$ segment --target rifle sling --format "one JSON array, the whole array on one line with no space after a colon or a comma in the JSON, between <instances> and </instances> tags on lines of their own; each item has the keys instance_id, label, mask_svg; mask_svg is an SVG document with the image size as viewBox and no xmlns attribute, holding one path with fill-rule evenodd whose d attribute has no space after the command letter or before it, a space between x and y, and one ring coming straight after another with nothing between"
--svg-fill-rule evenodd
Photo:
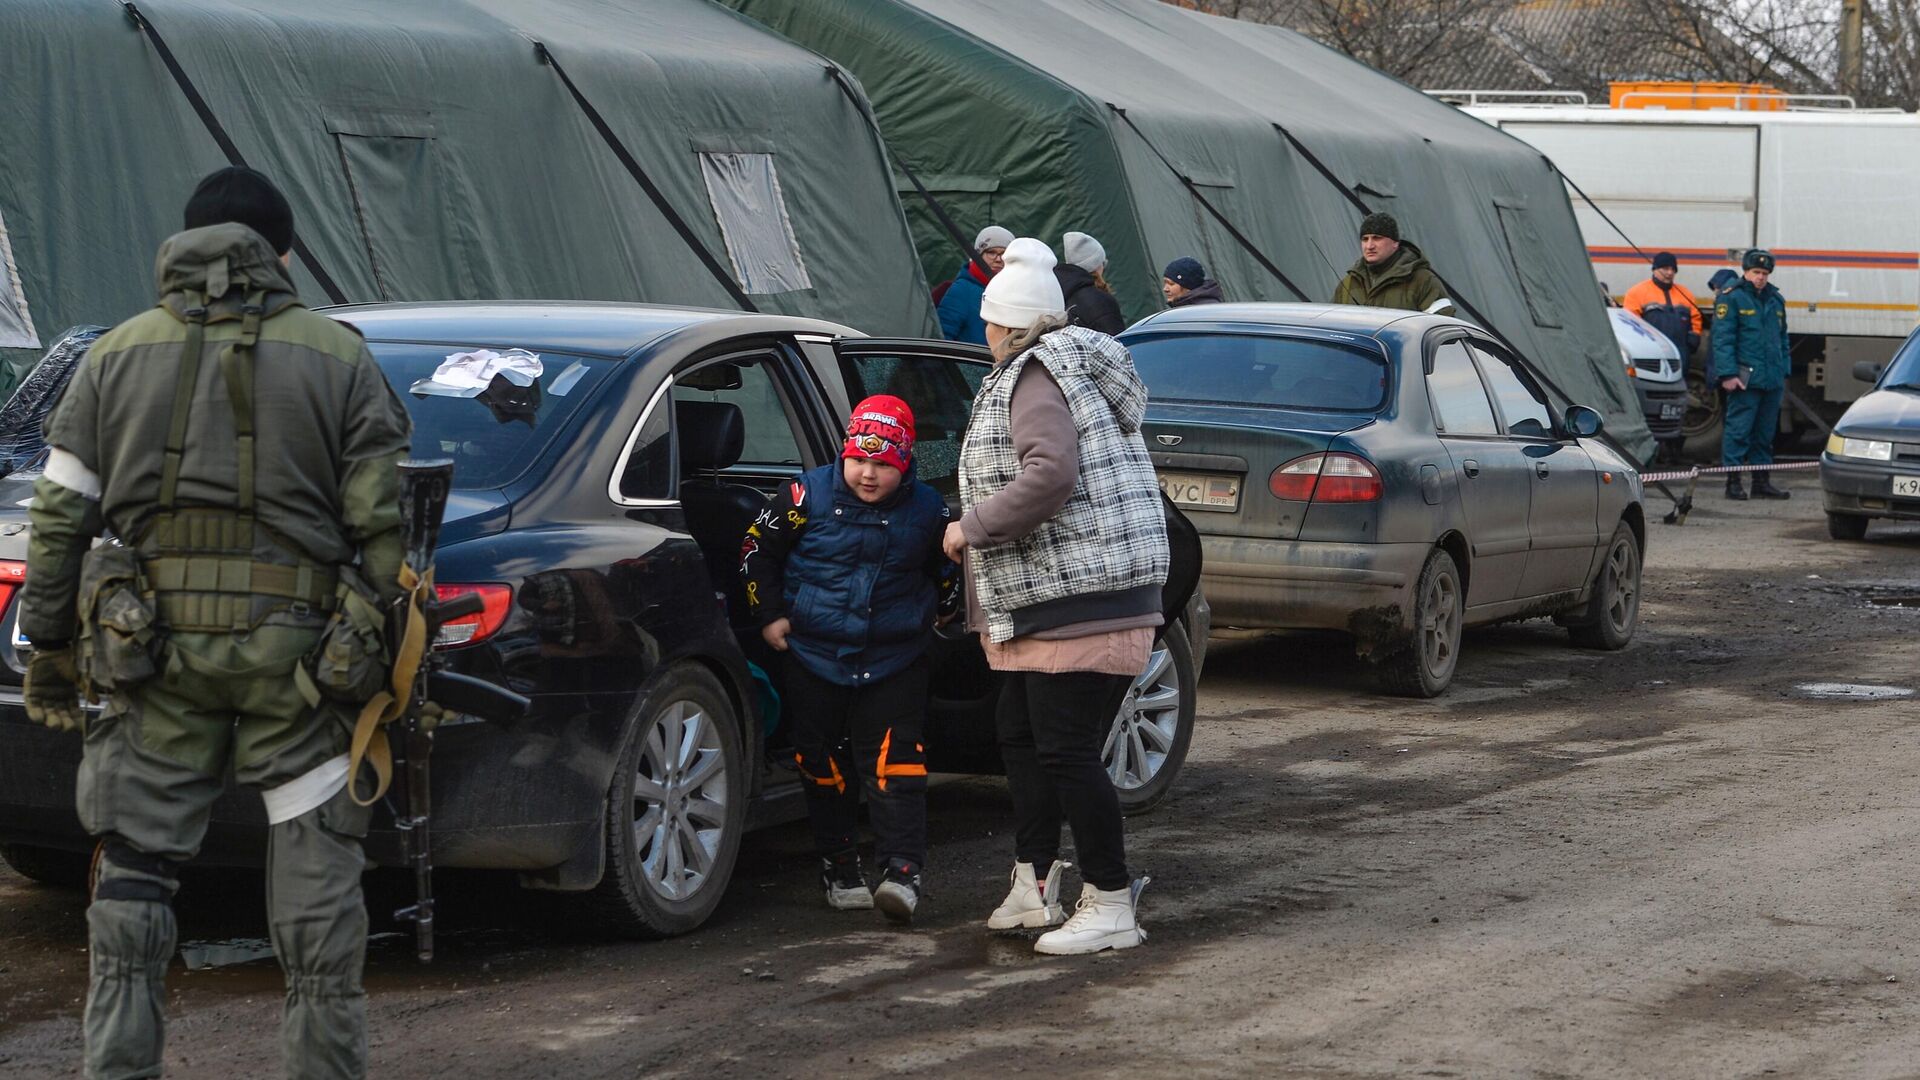
<instances>
[{"instance_id":1,"label":"rifle sling","mask_svg":"<svg viewBox=\"0 0 1920 1080\"><path fill-rule=\"evenodd\" d=\"M405 714L413 696L413 686L430 646L425 607L435 596L431 567L423 577L403 563L398 579L406 594L404 624L400 640L396 645L389 686L364 705L356 720L349 751L349 791L356 804L369 807L384 796L392 780L392 751L386 726ZM359 791L358 776L363 761L373 769L375 780L374 790L363 799Z\"/></svg>"}]
</instances>

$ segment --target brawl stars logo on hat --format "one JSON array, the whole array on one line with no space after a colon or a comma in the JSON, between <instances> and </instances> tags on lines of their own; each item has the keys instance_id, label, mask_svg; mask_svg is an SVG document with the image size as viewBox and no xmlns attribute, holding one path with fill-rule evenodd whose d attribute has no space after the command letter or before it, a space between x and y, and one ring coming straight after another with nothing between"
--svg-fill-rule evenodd
<instances>
[{"instance_id":1,"label":"brawl stars logo on hat","mask_svg":"<svg viewBox=\"0 0 1920 1080\"><path fill-rule=\"evenodd\" d=\"M888 395L876 395L863 400L854 410L847 428L842 457L853 456L878 460L904 471L910 466L914 437L914 419L910 407L901 399Z\"/></svg>"}]
</instances>

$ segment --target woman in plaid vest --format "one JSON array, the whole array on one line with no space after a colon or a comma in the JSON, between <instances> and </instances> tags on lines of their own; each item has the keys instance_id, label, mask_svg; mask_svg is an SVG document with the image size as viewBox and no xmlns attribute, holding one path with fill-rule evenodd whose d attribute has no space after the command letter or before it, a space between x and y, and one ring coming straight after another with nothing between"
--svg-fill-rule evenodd
<instances>
[{"instance_id":1,"label":"woman in plaid vest","mask_svg":"<svg viewBox=\"0 0 1920 1080\"><path fill-rule=\"evenodd\" d=\"M947 528L946 551L967 568L969 626L983 635L988 663L1008 676L998 709L998 734L1017 814L1016 857L1010 893L988 921L993 930L1055 927L1035 943L1040 953L1076 954L1131 947L1145 940L1134 913L1138 887L1127 870L1119 799L1099 758L1102 744L1135 675L1145 667L1158 625L1169 554L1157 481L1139 429L1148 397L1125 348L1108 335L1068 324L1052 251L1038 239L1018 238L1006 250L1004 269L987 285L981 309L996 364L979 391L959 462L963 518ZM1073 918L1065 919L1060 900L1059 839L1063 817L1072 830L1085 884Z\"/></svg>"}]
</instances>

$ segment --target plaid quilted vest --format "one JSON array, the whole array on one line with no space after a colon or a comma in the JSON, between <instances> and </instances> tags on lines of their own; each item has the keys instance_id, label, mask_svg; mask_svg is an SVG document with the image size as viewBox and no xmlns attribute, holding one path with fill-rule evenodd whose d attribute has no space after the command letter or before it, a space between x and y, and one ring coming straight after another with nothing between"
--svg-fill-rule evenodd
<instances>
[{"instance_id":1,"label":"plaid quilted vest","mask_svg":"<svg viewBox=\"0 0 1920 1080\"><path fill-rule=\"evenodd\" d=\"M1033 348L990 372L978 392L958 464L963 507L970 509L1005 487L1021 471L1009 424L1012 392L1026 363L1043 363L1061 389L1074 419L1079 444L1079 469L1073 492L1061 510L1027 536L1006 544L969 550L974 586L987 617L989 637L996 643L1049 626L1036 624L1036 611L1065 612L1051 626L1117 614L1100 606L1102 598L1134 602L1142 593L1152 597L1145 610L1158 611L1158 591L1168 575L1169 554L1157 480L1139 428L1148 397L1125 348L1111 337L1082 327L1069 327L1046 335Z\"/></svg>"}]
</instances>

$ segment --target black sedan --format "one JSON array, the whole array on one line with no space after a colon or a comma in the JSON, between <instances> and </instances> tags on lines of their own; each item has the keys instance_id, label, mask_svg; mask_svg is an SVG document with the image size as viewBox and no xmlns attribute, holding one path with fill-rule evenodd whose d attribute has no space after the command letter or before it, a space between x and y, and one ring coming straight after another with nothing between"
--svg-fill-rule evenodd
<instances>
[{"instance_id":1,"label":"black sedan","mask_svg":"<svg viewBox=\"0 0 1920 1080\"><path fill-rule=\"evenodd\" d=\"M1885 367L1867 362L1856 363L1855 377L1875 383L1873 390L1852 404L1834 427L1821 459L1820 471L1829 532L1834 539L1863 540L1871 519L1920 520L1920 330L1915 330Z\"/></svg>"},{"instance_id":2,"label":"black sedan","mask_svg":"<svg viewBox=\"0 0 1920 1080\"><path fill-rule=\"evenodd\" d=\"M451 457L457 468L436 564L442 594L478 593L484 610L442 630L453 668L531 696L532 716L506 725L449 720L436 736L433 847L438 865L517 870L524 886L579 893L582 909L616 931L652 937L696 927L721 899L743 831L805 813L780 712L756 685L755 667L775 667L738 596L737 561L743 532L774 486L834 456L851 400L882 391L906 398L918 412L920 476L953 498L958 446L987 359L983 350L940 342L863 339L847 328L803 319L615 304L445 304L359 306L329 312L358 326L415 420L415 455ZM1183 760L1194 717L1195 644L1206 640L1206 606L1194 591L1199 544L1185 518L1169 509L1177 566L1168 593L1174 617L1108 737L1107 762L1125 803L1138 811L1163 799ZM89 844L75 817L73 790L80 740L26 723L18 688L22 648L8 607L0 662L0 856L29 876L58 877ZM951 632L936 639L927 751L935 772L999 772L991 712L998 688L973 637ZM217 805L203 860L252 865L264 855L264 820L256 796L232 791ZM24 574L26 477L0 483L0 602ZM489 349L505 372L481 386L449 358ZM399 864L396 836L379 821L367 847L376 862Z\"/></svg>"},{"instance_id":3,"label":"black sedan","mask_svg":"<svg viewBox=\"0 0 1920 1080\"><path fill-rule=\"evenodd\" d=\"M1348 632L1392 692L1431 697L1453 677L1463 626L1552 615L1584 646L1621 649L1636 631L1645 525L1639 474L1599 440L1601 414L1578 404L1555 416L1536 376L1485 332L1461 320L1380 309L1297 304L1231 304L1177 309L1141 321L1122 335L1151 394L1145 427L1164 491L1193 517L1205 550L1204 586L1218 625L1251 629L1334 629Z\"/></svg>"}]
</instances>

